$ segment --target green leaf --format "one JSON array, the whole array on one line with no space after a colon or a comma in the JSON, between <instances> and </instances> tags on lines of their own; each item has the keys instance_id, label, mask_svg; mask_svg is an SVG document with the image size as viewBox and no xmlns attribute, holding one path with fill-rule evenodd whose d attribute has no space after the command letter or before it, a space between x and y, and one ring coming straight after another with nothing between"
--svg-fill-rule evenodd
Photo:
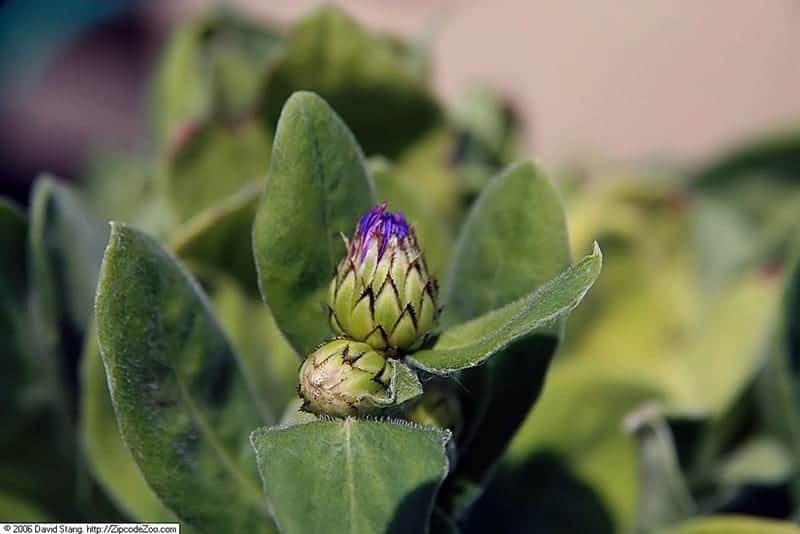
<instances>
[{"instance_id":1,"label":"green leaf","mask_svg":"<svg viewBox=\"0 0 800 534\"><path fill-rule=\"evenodd\" d=\"M457 245L445 292L444 325L461 323L513 302L558 275L571 262L564 210L558 194L547 177L533 161L512 166L495 178L478 199L465 223ZM462 395L472 425L460 446L462 450L457 470L448 482L448 488L466 483L481 485L487 472L504 450L538 396L552 355L559 343L561 324L556 323L506 349L490 361L489 365L466 371L460 377L469 393Z\"/></svg>"},{"instance_id":2,"label":"green leaf","mask_svg":"<svg viewBox=\"0 0 800 534\"><path fill-rule=\"evenodd\" d=\"M91 207L105 220L113 219L134 222L147 205L154 200L155 186L149 160L144 155L125 151L103 150L96 153L90 153L83 173L82 188Z\"/></svg>"},{"instance_id":3,"label":"green leaf","mask_svg":"<svg viewBox=\"0 0 800 534\"><path fill-rule=\"evenodd\" d=\"M501 506L486 512L490 518L505 513L509 524L526 525L526 519L537 517L553 530L564 524L573 524L577 532L630 532L634 525L636 502L639 494L638 463L634 442L623 430L622 420L632 410L646 401L662 399L664 394L654 378L611 365L600 365L597 361L563 360L559 359L548 375L547 384L535 408L528 416L504 455L501 469L508 474L492 480L483 499L476 504L477 509L487 498ZM556 504L573 501L582 514L578 514L571 508ZM610 526L605 531L588 520L606 521ZM515 495L516 499L507 499L507 495Z\"/></svg>"},{"instance_id":4,"label":"green leaf","mask_svg":"<svg viewBox=\"0 0 800 534\"><path fill-rule=\"evenodd\" d=\"M723 459L718 468L718 476L721 483L730 487L739 487L745 485L753 485L776 486L788 480L794 471L794 460L787 449L774 439L760 436L748 440Z\"/></svg>"},{"instance_id":5,"label":"green leaf","mask_svg":"<svg viewBox=\"0 0 800 534\"><path fill-rule=\"evenodd\" d=\"M157 73L154 89L154 116L158 137L161 143L172 135L176 127L186 123L215 117L230 120L238 118L250 111L256 98L262 92L267 71L277 57L282 39L278 33L267 27L261 26L227 12L219 12L207 17L191 21L178 28L168 43Z\"/></svg>"},{"instance_id":6,"label":"green leaf","mask_svg":"<svg viewBox=\"0 0 800 534\"><path fill-rule=\"evenodd\" d=\"M795 126L787 131L771 133L732 150L718 160L696 172L690 185L696 199L695 203L702 216L698 218L696 252L703 263L699 266L706 277L715 277L708 281L719 286L735 275L752 266L767 265L785 257L797 232L796 208L800 195L797 179L800 174L800 130ZM731 220L739 229L739 233L749 237L748 243L726 229ZM715 240L716 234L721 234L724 240ZM721 215L725 218L715 221Z\"/></svg>"},{"instance_id":7,"label":"green leaf","mask_svg":"<svg viewBox=\"0 0 800 534\"><path fill-rule=\"evenodd\" d=\"M17 205L4 197L0 197L0 226L3 230L0 234L0 279L0 303L5 306L16 306L22 304L27 288L26 255L26 243L28 227L27 217Z\"/></svg>"},{"instance_id":8,"label":"green leaf","mask_svg":"<svg viewBox=\"0 0 800 534\"><path fill-rule=\"evenodd\" d=\"M231 124L216 120L194 123L186 126L167 149L160 178L161 189L169 206L181 223L187 221L227 199L249 185L259 182L267 171L271 138L269 134L256 119L246 119L239 123Z\"/></svg>"},{"instance_id":9,"label":"green leaf","mask_svg":"<svg viewBox=\"0 0 800 534\"><path fill-rule=\"evenodd\" d=\"M298 22L286 37L283 55L271 71L265 105L267 115L271 124L276 124L282 105L293 92L299 90L314 91L327 101L342 117L361 141L367 154L380 154L393 157L439 119L438 106L414 68L410 67L399 47L392 40L370 34L342 11L333 7L324 7Z\"/></svg>"},{"instance_id":10,"label":"green leaf","mask_svg":"<svg viewBox=\"0 0 800 534\"><path fill-rule=\"evenodd\" d=\"M51 520L46 513L42 510L34 503L3 493L0 496L0 522L46 522Z\"/></svg>"},{"instance_id":11,"label":"green leaf","mask_svg":"<svg viewBox=\"0 0 800 534\"><path fill-rule=\"evenodd\" d=\"M392 360L393 372L389 390L394 404L398 405L406 402L422 394L423 389L419 379L416 374L406 365L396 360Z\"/></svg>"},{"instance_id":12,"label":"green leaf","mask_svg":"<svg viewBox=\"0 0 800 534\"><path fill-rule=\"evenodd\" d=\"M397 406L417 397L423 393L422 385L415 372L403 363L395 359L391 359L392 373L389 386L384 396L369 395L374 403L386 408Z\"/></svg>"},{"instance_id":13,"label":"green leaf","mask_svg":"<svg viewBox=\"0 0 800 534\"><path fill-rule=\"evenodd\" d=\"M444 446L449 436L447 432L398 423L347 418L343 420L314 422L283 428L260 429L253 432L251 439L257 455L259 468L281 532L287 534L312 532L325 533L376 533L426 532L435 494L448 469Z\"/></svg>"},{"instance_id":14,"label":"green leaf","mask_svg":"<svg viewBox=\"0 0 800 534\"><path fill-rule=\"evenodd\" d=\"M713 417L724 412L751 380L763 363L764 329L771 323L776 294L781 285L758 271L740 275L721 291L702 291L695 263L697 257L689 247L688 214L685 203L676 202L674 187L665 189L642 180L596 190L570 211L571 231L580 247L596 237L606 254L602 275L585 301L570 316L570 329L561 352L562 357L600 361L658 380L670 391L670 407L691 412L703 411Z\"/></svg>"},{"instance_id":15,"label":"green leaf","mask_svg":"<svg viewBox=\"0 0 800 534\"><path fill-rule=\"evenodd\" d=\"M155 521L174 522L178 519L161 503L147 484L131 453L124 444L117 427L117 422L108 389L105 371L101 358L96 335L93 333L87 337L81 361L81 384L82 388L80 422L82 441L93 476L122 511L130 518L142 521Z\"/></svg>"},{"instance_id":16,"label":"green leaf","mask_svg":"<svg viewBox=\"0 0 800 534\"><path fill-rule=\"evenodd\" d=\"M276 422L288 401L297 398L298 371L300 358L284 338L259 296L245 291L243 287L228 276L203 266L193 266L193 271L207 292L223 328L242 357L243 370L265 405L269 407L270 423Z\"/></svg>"},{"instance_id":17,"label":"green leaf","mask_svg":"<svg viewBox=\"0 0 800 534\"><path fill-rule=\"evenodd\" d=\"M173 235L169 243L169 247L180 259L200 261L227 272L248 288L256 289L256 276L251 247L251 230L260 192L256 184L251 184L232 196L202 212L180 227Z\"/></svg>"},{"instance_id":18,"label":"green leaf","mask_svg":"<svg viewBox=\"0 0 800 534\"><path fill-rule=\"evenodd\" d=\"M37 301L46 320L51 349L57 341L59 324L66 322L80 331L84 331L91 316L95 289L106 235L106 231L102 224L91 216L79 195L65 185L48 176L37 178L32 194L31 211L31 224L29 238L31 276L37 290Z\"/></svg>"},{"instance_id":19,"label":"green leaf","mask_svg":"<svg viewBox=\"0 0 800 534\"><path fill-rule=\"evenodd\" d=\"M10 408L17 413L17 417L10 417L0 442L4 442L20 423L22 406L25 402L24 396L29 383L26 341L27 331L24 319L28 285L26 267L26 254L28 223L24 213L14 204L0 196L0 339L4 340L4 357L0 359L0 405Z\"/></svg>"},{"instance_id":20,"label":"green leaf","mask_svg":"<svg viewBox=\"0 0 800 534\"><path fill-rule=\"evenodd\" d=\"M361 216L375 204L374 187L365 167L361 151L349 130L329 106L318 95L298 91L287 102L277 128L271 163L264 196L258 211L253 231L253 246L261 291L279 326L293 346L302 353L310 350L330 334L326 312L327 293L332 274L345 251L340 234L350 234Z\"/></svg>"},{"instance_id":21,"label":"green leaf","mask_svg":"<svg viewBox=\"0 0 800 534\"><path fill-rule=\"evenodd\" d=\"M640 487L639 492L637 522L637 531L650 532L689 518L697 513L697 507L693 499L688 485L681 470L672 434L661 410L656 403L647 403L628 416L625 421L626 430L636 438L639 454Z\"/></svg>"},{"instance_id":22,"label":"green leaf","mask_svg":"<svg viewBox=\"0 0 800 534\"><path fill-rule=\"evenodd\" d=\"M800 248L796 248L793 260L790 265L785 280L781 305L781 313L771 339L768 359L764 370L757 383L757 391L759 407L768 434L780 440L796 459L800 453L800 389L800 312ZM796 500L800 498L800 476L795 475L793 482L793 492Z\"/></svg>"},{"instance_id":23,"label":"green leaf","mask_svg":"<svg viewBox=\"0 0 800 534\"><path fill-rule=\"evenodd\" d=\"M417 352L407 358L410 363L431 373L444 375L463 369L478 366L515 341L541 328L552 325L576 307L598 276L602 265L602 255L596 243L594 251L556 277L524 297L482 316L447 330L441 335L432 348Z\"/></svg>"},{"instance_id":24,"label":"green leaf","mask_svg":"<svg viewBox=\"0 0 800 534\"><path fill-rule=\"evenodd\" d=\"M134 457L150 487L184 522L205 532L251 531L266 532L274 531L254 473L252 454L247 450L247 429L267 419L243 372L238 356L231 348L205 298L195 283L179 264L152 238L120 223L113 223L110 240L103 262L96 304L98 338L121 435Z\"/></svg>"},{"instance_id":25,"label":"green leaf","mask_svg":"<svg viewBox=\"0 0 800 534\"><path fill-rule=\"evenodd\" d=\"M728 186L733 178L756 172L761 173L766 173L791 179L800 173L800 129L794 128L788 131L771 134L767 137L753 140L747 144L737 148L711 164L699 170L696 174L695 185L703 189Z\"/></svg>"},{"instance_id":26,"label":"green leaf","mask_svg":"<svg viewBox=\"0 0 800 534\"><path fill-rule=\"evenodd\" d=\"M28 470L42 480L43 473L47 473L47 487L37 491L42 497L67 508L85 509L89 504L86 491L63 495L69 489L81 484L88 490L88 474L79 458L79 447L75 433L77 365L80 347L73 347L70 341L87 330L92 314L94 295L107 230L87 209L83 199L76 191L48 176L36 179L32 193L28 242L28 265L32 291L30 312L25 318L26 334L29 338L29 363L33 377L44 405L36 425L28 429L30 439L38 439L59 452L47 460L31 459ZM27 452L32 455L37 446L32 444Z\"/></svg>"},{"instance_id":27,"label":"green leaf","mask_svg":"<svg viewBox=\"0 0 800 534\"><path fill-rule=\"evenodd\" d=\"M748 517L747 516L719 516L694 519L684 523L658 531L657 534L796 534L800 533L800 527L793 523Z\"/></svg>"}]
</instances>

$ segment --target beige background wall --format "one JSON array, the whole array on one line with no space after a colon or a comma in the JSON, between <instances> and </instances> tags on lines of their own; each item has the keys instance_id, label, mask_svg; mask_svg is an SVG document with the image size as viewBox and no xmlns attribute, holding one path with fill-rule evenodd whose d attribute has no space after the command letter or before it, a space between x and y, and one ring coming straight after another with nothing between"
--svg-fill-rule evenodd
<instances>
[{"instance_id":1,"label":"beige background wall","mask_svg":"<svg viewBox=\"0 0 800 534\"><path fill-rule=\"evenodd\" d=\"M442 22L433 47L436 89L447 98L476 80L500 88L517 102L529 125L529 146L545 160L587 150L615 158L679 158L685 161L701 159L749 133L800 120L800 0L494 0L429 1L423 0L353 0L337 2L372 27L412 35L437 18ZM254 12L286 22L322 2L306 0L234 1ZM191 0L185 6L202 6L206 2Z\"/></svg>"}]
</instances>

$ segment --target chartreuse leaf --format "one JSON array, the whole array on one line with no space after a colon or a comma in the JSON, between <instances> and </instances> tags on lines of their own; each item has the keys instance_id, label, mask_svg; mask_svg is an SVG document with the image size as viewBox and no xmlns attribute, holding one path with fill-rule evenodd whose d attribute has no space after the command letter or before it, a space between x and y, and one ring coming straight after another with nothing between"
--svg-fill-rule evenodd
<instances>
[{"instance_id":1,"label":"chartreuse leaf","mask_svg":"<svg viewBox=\"0 0 800 534\"><path fill-rule=\"evenodd\" d=\"M47 514L34 503L4 493L0 493L0 522L43 522L51 520Z\"/></svg>"},{"instance_id":2,"label":"chartreuse leaf","mask_svg":"<svg viewBox=\"0 0 800 534\"><path fill-rule=\"evenodd\" d=\"M795 470L794 460L785 446L781 445L777 440L766 437L760 436L748 440L724 458L718 468L719 481L724 485L735 488L747 485L779 485L791 477Z\"/></svg>"},{"instance_id":3,"label":"chartreuse leaf","mask_svg":"<svg viewBox=\"0 0 800 534\"><path fill-rule=\"evenodd\" d=\"M345 251L340 234L351 233L357 220L375 203L374 187L365 167L361 150L347 127L324 101L313 93L297 92L287 101L278 124L265 193L257 214L253 232L253 247L262 295L272 311L278 325L298 352L305 352L313 348L330 333L325 305L331 276Z\"/></svg>"},{"instance_id":4,"label":"chartreuse leaf","mask_svg":"<svg viewBox=\"0 0 800 534\"><path fill-rule=\"evenodd\" d=\"M407 358L412 364L431 373L444 375L482 364L515 341L537 330L551 325L570 312L580 302L599 274L602 263L602 254L596 243L594 251L556 277L524 297L475 319L448 329L441 335L432 348L417 352Z\"/></svg>"},{"instance_id":5,"label":"chartreuse leaf","mask_svg":"<svg viewBox=\"0 0 800 534\"><path fill-rule=\"evenodd\" d=\"M232 350L207 301L195 283L173 258L152 238L120 223L113 223L110 240L103 262L96 303L98 338L120 432L149 485L163 502L188 524L206 532L274 532L253 468L253 459L246 442L248 430L266 420L261 404L253 394L236 353Z\"/></svg>"},{"instance_id":6,"label":"chartreuse leaf","mask_svg":"<svg viewBox=\"0 0 800 534\"><path fill-rule=\"evenodd\" d=\"M496 476L489 485L483 498L475 504L475 515L483 519L482 524L490 524L494 517L504 516L503 526L522 528L536 519L545 531L555 531L565 524L571 524L576 532L629 532L633 528L636 502L639 493L638 466L634 441L623 430L622 422L628 413L644 402L664 398L656 379L612 366L577 360L563 360L548 373L546 388L508 448ZM564 502L574 503L574 508L557 505Z\"/></svg>"},{"instance_id":7,"label":"chartreuse leaf","mask_svg":"<svg viewBox=\"0 0 800 534\"><path fill-rule=\"evenodd\" d=\"M56 336L59 323L64 322L80 331L84 330L91 316L94 294L107 231L100 222L92 218L77 193L65 185L48 176L38 178L32 191L31 224L29 238L31 275L37 289L37 301L48 325L49 335Z\"/></svg>"},{"instance_id":8,"label":"chartreuse leaf","mask_svg":"<svg viewBox=\"0 0 800 534\"><path fill-rule=\"evenodd\" d=\"M361 141L367 154L381 154L392 158L440 118L438 106L415 68L410 66L396 42L384 37L372 35L346 14L334 7L324 7L298 22L286 37L282 54L270 73L265 100L266 111L271 124L275 124L282 106L293 91L308 90L316 92L336 110Z\"/></svg>"},{"instance_id":9,"label":"chartreuse leaf","mask_svg":"<svg viewBox=\"0 0 800 534\"><path fill-rule=\"evenodd\" d=\"M681 524L657 531L657 534L796 534L800 533L800 527L793 523L749 517L729 515L731 516L716 516L694 519Z\"/></svg>"},{"instance_id":10,"label":"chartreuse leaf","mask_svg":"<svg viewBox=\"0 0 800 534\"><path fill-rule=\"evenodd\" d=\"M117 427L117 422L109 394L105 372L98 345L96 333L87 336L81 362L81 383L82 387L80 424L82 439L91 471L94 477L121 510L130 518L145 521L177 521L176 516L161 503L147 484L131 453L124 444Z\"/></svg>"},{"instance_id":11,"label":"chartreuse leaf","mask_svg":"<svg viewBox=\"0 0 800 534\"><path fill-rule=\"evenodd\" d=\"M426 532L437 490L449 467L444 448L450 433L401 423L347 418L343 420L310 422L285 428L278 427L255 430L251 437L265 489L282 533L387 533Z\"/></svg>"},{"instance_id":12,"label":"chartreuse leaf","mask_svg":"<svg viewBox=\"0 0 800 534\"><path fill-rule=\"evenodd\" d=\"M688 247L687 206L676 202L671 189L640 181L619 183L610 188L605 186L576 204L570 213L571 234L583 248L596 236L606 254L603 273L586 300L570 316L570 332L561 353L564 357L604 362L659 381L670 391L670 407L691 412L701 410L715 416L724 412L737 397L762 364L764 327L770 323L779 284L758 272L738 277L725 287L725 291L709 292L700 291L694 263L696 257Z\"/></svg>"},{"instance_id":13,"label":"chartreuse leaf","mask_svg":"<svg viewBox=\"0 0 800 534\"><path fill-rule=\"evenodd\" d=\"M533 161L512 166L493 180L476 202L465 223L457 245L446 287L444 321L445 325L462 323L515 301L555 277L571 263L565 215L560 198L548 178ZM537 397L552 355L559 343L560 323L556 322L502 351L485 366L464 372L460 378L470 393L462 395L472 425L461 445L462 451L457 470L447 483L459 485L466 479L479 486L485 474L505 448ZM493 414L482 418L482 413Z\"/></svg>"}]
</instances>

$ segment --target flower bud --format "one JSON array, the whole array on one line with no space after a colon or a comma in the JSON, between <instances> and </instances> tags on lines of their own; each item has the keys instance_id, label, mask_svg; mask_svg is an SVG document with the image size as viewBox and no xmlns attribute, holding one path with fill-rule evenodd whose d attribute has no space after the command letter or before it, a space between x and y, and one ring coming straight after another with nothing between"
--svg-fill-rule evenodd
<instances>
[{"instance_id":1,"label":"flower bud","mask_svg":"<svg viewBox=\"0 0 800 534\"><path fill-rule=\"evenodd\" d=\"M439 381L433 381L426 384L424 393L407 414L408 419L419 424L426 426L450 429L457 438L460 434L463 426L463 414L457 393L446 383Z\"/></svg>"},{"instance_id":2,"label":"flower bud","mask_svg":"<svg viewBox=\"0 0 800 534\"><path fill-rule=\"evenodd\" d=\"M386 203L381 203L361 218L351 241L345 240L347 255L340 263L330 287L329 316L332 328L338 333L369 344L376 349L392 353L411 350L422 344L425 335L435 326L438 315L436 282L429 274L413 230L400 212L394 213L386 212Z\"/></svg>"},{"instance_id":3,"label":"flower bud","mask_svg":"<svg viewBox=\"0 0 800 534\"><path fill-rule=\"evenodd\" d=\"M385 357L367 344L344 339L334 339L323 344L307 357L300 369L298 393L304 402L302 409L319 415L327 415L343 417L354 415L366 415L381 409L374 399L385 395L391 381L391 369Z\"/></svg>"}]
</instances>

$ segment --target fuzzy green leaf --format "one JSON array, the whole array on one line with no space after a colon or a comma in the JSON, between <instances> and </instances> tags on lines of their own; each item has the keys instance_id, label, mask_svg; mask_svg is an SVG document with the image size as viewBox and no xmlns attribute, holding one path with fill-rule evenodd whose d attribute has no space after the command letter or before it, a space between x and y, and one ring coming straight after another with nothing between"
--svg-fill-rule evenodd
<instances>
[{"instance_id":1,"label":"fuzzy green leaf","mask_svg":"<svg viewBox=\"0 0 800 534\"><path fill-rule=\"evenodd\" d=\"M96 335L93 333L87 337L81 361L81 387L82 385L80 428L89 465L94 477L117 506L132 519L143 521L177 521L177 517L161 503L147 484L131 453L126 447L118 431L117 422L108 389L105 372L100 354Z\"/></svg>"},{"instance_id":2,"label":"fuzzy green leaf","mask_svg":"<svg viewBox=\"0 0 800 534\"><path fill-rule=\"evenodd\" d=\"M565 213L558 194L548 178L533 161L512 166L495 178L476 201L460 235L446 289L446 302L443 320L446 325L464 322L513 302L555 277L571 264ZM551 358L559 343L562 323L556 322L507 348L491 360L488 365L466 371L460 377L469 393L461 396L470 424L460 445L462 452L458 466L446 489L449 494L452 487L462 486L465 480L480 487L491 467L506 447L538 396ZM448 498L461 499L457 494Z\"/></svg>"},{"instance_id":3,"label":"fuzzy green leaf","mask_svg":"<svg viewBox=\"0 0 800 534\"><path fill-rule=\"evenodd\" d=\"M247 429L266 420L259 403L244 375L237 355L231 348L204 296L191 278L159 244L144 234L119 223L114 223L102 267L96 306L99 342L121 435L133 455L150 487L184 522L205 532L241 531L266 532L274 531L255 476L253 458L246 445Z\"/></svg>"},{"instance_id":4,"label":"fuzzy green leaf","mask_svg":"<svg viewBox=\"0 0 800 534\"><path fill-rule=\"evenodd\" d=\"M444 446L449 436L446 432L398 423L347 418L343 420L314 422L283 428L257 429L251 437L266 492L271 501L277 523L284 534L327 533L381 534L385 533L426 532L435 494L448 469Z\"/></svg>"},{"instance_id":5,"label":"fuzzy green leaf","mask_svg":"<svg viewBox=\"0 0 800 534\"><path fill-rule=\"evenodd\" d=\"M536 290L522 298L487 314L447 330L442 334L432 348L417 352L407 358L412 364L432 373L445 375L463 369L480 365L513 342L541 328L551 325L566 315L580 302L599 274L602 266L602 254L596 243L593 252Z\"/></svg>"},{"instance_id":6,"label":"fuzzy green leaf","mask_svg":"<svg viewBox=\"0 0 800 534\"><path fill-rule=\"evenodd\" d=\"M361 150L347 127L324 101L314 93L300 92L294 94L287 102L278 125L265 193L257 214L253 232L253 247L262 295L269 306L279 326L293 346L300 352L307 352L330 334L325 305L331 276L345 251L340 235L352 233L356 220L375 204L374 187L365 167Z\"/></svg>"},{"instance_id":7,"label":"fuzzy green leaf","mask_svg":"<svg viewBox=\"0 0 800 534\"><path fill-rule=\"evenodd\" d=\"M446 326L460 324L501 307L525 295L556 276L569 266L571 261L564 208L557 192L548 178L534 161L511 166L490 183L476 202L462 229L454 253L454 258L445 289L445 308L443 321Z\"/></svg>"}]
</instances>

